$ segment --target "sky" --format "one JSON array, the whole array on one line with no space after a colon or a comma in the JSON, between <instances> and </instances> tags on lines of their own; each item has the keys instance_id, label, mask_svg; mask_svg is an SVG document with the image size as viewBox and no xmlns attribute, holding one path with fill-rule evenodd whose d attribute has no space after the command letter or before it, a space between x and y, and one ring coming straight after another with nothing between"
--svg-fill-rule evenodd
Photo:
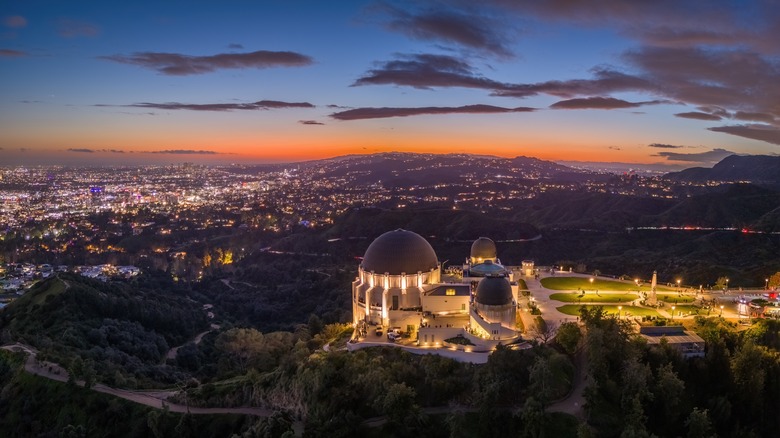
<instances>
[{"instance_id":1,"label":"sky","mask_svg":"<svg viewBox=\"0 0 780 438\"><path fill-rule=\"evenodd\" d=\"M0 164L127 164L187 162L230 163L286 162L380 152L467 153L513 157L521 155L566 162L654 163L674 167L710 166L730 154L777 154L780 150L780 1L593 0L309 1L298 0L138 1L133 2L0 0Z\"/></svg>"}]
</instances>

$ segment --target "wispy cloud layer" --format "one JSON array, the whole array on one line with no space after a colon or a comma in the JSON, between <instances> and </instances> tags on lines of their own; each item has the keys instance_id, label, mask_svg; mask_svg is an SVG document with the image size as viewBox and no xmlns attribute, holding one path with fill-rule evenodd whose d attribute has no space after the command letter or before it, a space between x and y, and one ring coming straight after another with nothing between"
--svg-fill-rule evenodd
<instances>
[{"instance_id":1,"label":"wispy cloud layer","mask_svg":"<svg viewBox=\"0 0 780 438\"><path fill-rule=\"evenodd\" d=\"M631 102L620 99L605 97L590 97L588 98L578 98L561 101L555 103L549 106L554 109L603 109L607 110L611 109L634 108L646 105L653 105L663 103L668 103L668 101L662 101L658 100L639 102Z\"/></svg>"},{"instance_id":2,"label":"wispy cloud layer","mask_svg":"<svg viewBox=\"0 0 780 438\"><path fill-rule=\"evenodd\" d=\"M689 153L667 152L660 152L655 156L664 157L670 161L699 162L697 163L713 164L718 162L727 156L734 155L735 152L720 148L717 148L710 151L699 153Z\"/></svg>"},{"instance_id":3,"label":"wispy cloud layer","mask_svg":"<svg viewBox=\"0 0 780 438\"><path fill-rule=\"evenodd\" d=\"M288 108L314 108L313 104L306 102L286 102L270 100L262 100L257 102L247 103L222 103L200 104L193 104L173 102L161 103L142 102L121 106L128 107L133 107L150 109L171 110L213 111L255 110L281 109ZM96 105L99 106L112 106L110 105Z\"/></svg>"},{"instance_id":4,"label":"wispy cloud layer","mask_svg":"<svg viewBox=\"0 0 780 438\"><path fill-rule=\"evenodd\" d=\"M149 52L138 52L131 55L113 55L99 57L102 59L127 64L135 65L154 70L166 75L182 76L207 73L222 69L243 69L252 68L261 69L277 67L299 67L311 65L315 61L310 57L299 53L288 51L269 51L261 50L247 53L224 53L207 56L195 56L173 53Z\"/></svg>"},{"instance_id":5,"label":"wispy cloud layer","mask_svg":"<svg viewBox=\"0 0 780 438\"><path fill-rule=\"evenodd\" d=\"M298 124L299 123L305 125L325 125L325 123L319 122L315 120L299 120Z\"/></svg>"},{"instance_id":6,"label":"wispy cloud layer","mask_svg":"<svg viewBox=\"0 0 780 438\"><path fill-rule=\"evenodd\" d=\"M710 121L718 121L722 119L722 117L717 115L703 112L685 112L683 113L679 113L673 114L677 117L691 119Z\"/></svg>"},{"instance_id":7,"label":"wispy cloud layer","mask_svg":"<svg viewBox=\"0 0 780 438\"><path fill-rule=\"evenodd\" d=\"M774 126L758 124L752 124L750 125L738 125L714 127L708 128L711 131L720 132L742 137L766 142L778 145L780 145L780 129Z\"/></svg>"},{"instance_id":8,"label":"wispy cloud layer","mask_svg":"<svg viewBox=\"0 0 780 438\"><path fill-rule=\"evenodd\" d=\"M69 148L66 152L85 153L125 153L125 150L111 149L101 149L79 148Z\"/></svg>"},{"instance_id":9,"label":"wispy cloud layer","mask_svg":"<svg viewBox=\"0 0 780 438\"><path fill-rule=\"evenodd\" d=\"M0 56L7 57L20 57L25 56L28 54L26 52L10 49L0 49Z\"/></svg>"},{"instance_id":10,"label":"wispy cloud layer","mask_svg":"<svg viewBox=\"0 0 780 438\"><path fill-rule=\"evenodd\" d=\"M405 108L381 107L383 108L359 108L333 113L329 117L339 120L353 120L402 117L421 115L464 114L488 114L522 112L531 112L536 109L526 107L508 108L486 105L469 105L457 107L427 107Z\"/></svg>"},{"instance_id":11,"label":"wispy cloud layer","mask_svg":"<svg viewBox=\"0 0 780 438\"><path fill-rule=\"evenodd\" d=\"M207 150L201 150L179 149L175 149L173 150L169 150L149 151L145 153L158 154L162 154L185 155L219 155L223 153Z\"/></svg>"},{"instance_id":12,"label":"wispy cloud layer","mask_svg":"<svg viewBox=\"0 0 780 438\"><path fill-rule=\"evenodd\" d=\"M455 45L464 48L494 55L503 58L508 58L514 56L507 44L511 41L505 34L507 29L510 29L509 23L499 23L496 18L486 16L473 9L464 12L458 11L445 11L440 8L421 11L407 11L396 8L387 7L385 10L389 16L386 26L390 29L401 33L418 40L427 40Z\"/></svg>"},{"instance_id":13,"label":"wispy cloud layer","mask_svg":"<svg viewBox=\"0 0 780 438\"><path fill-rule=\"evenodd\" d=\"M684 146L676 145L654 143L647 146L649 147L663 149L677 149L684 148Z\"/></svg>"}]
</instances>

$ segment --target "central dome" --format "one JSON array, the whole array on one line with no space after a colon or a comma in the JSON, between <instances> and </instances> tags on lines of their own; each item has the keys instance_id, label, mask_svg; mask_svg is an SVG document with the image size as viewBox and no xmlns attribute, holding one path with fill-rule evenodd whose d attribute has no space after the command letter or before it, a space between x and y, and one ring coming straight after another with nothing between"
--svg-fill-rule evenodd
<instances>
[{"instance_id":1,"label":"central dome","mask_svg":"<svg viewBox=\"0 0 780 438\"><path fill-rule=\"evenodd\" d=\"M378 274L388 273L392 275L411 274L430 271L438 266L438 259L431 245L421 236L413 232L401 229L397 229L383 234L374 240L369 246L365 253L361 266L364 271L374 272Z\"/></svg>"},{"instance_id":2,"label":"central dome","mask_svg":"<svg viewBox=\"0 0 780 438\"><path fill-rule=\"evenodd\" d=\"M481 237L472 243L470 256L474 259L493 259L497 257L497 252L495 243L490 239L485 237Z\"/></svg>"},{"instance_id":3,"label":"central dome","mask_svg":"<svg viewBox=\"0 0 780 438\"><path fill-rule=\"evenodd\" d=\"M498 306L506 305L512 303L513 297L512 289L510 284L505 277L484 277L479 283L477 287L475 299L477 303L485 305Z\"/></svg>"}]
</instances>

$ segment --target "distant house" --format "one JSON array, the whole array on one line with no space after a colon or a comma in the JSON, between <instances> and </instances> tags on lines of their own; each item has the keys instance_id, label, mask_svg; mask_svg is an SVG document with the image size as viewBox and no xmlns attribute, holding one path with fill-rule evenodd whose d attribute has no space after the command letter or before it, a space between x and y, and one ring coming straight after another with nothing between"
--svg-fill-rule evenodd
<instances>
[{"instance_id":1,"label":"distant house","mask_svg":"<svg viewBox=\"0 0 780 438\"><path fill-rule=\"evenodd\" d=\"M679 350L684 357L704 357L705 340L692 331L687 331L681 326L640 326L639 333L650 345L658 345L664 340L671 346Z\"/></svg>"}]
</instances>

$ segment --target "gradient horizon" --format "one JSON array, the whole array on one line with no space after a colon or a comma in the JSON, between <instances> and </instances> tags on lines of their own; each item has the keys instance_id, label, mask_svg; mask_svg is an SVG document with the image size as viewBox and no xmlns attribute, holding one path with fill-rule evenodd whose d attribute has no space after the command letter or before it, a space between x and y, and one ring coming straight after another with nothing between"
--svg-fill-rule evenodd
<instances>
[{"instance_id":1,"label":"gradient horizon","mask_svg":"<svg viewBox=\"0 0 780 438\"><path fill-rule=\"evenodd\" d=\"M459 1L391 2L234 1L217 4L205 1L137 2L118 6L101 2L9 1L0 8L0 164L105 164L175 162L290 162L378 152L466 153L511 157L522 155L555 161L590 161L664 164L678 167L709 166L730 154L777 154L780 141L780 47L765 43L780 34L780 8L770 2L658 2L621 7L618 0L604 0L596 3L554 1L525 5L492 0L479 5Z\"/></svg>"}]
</instances>

